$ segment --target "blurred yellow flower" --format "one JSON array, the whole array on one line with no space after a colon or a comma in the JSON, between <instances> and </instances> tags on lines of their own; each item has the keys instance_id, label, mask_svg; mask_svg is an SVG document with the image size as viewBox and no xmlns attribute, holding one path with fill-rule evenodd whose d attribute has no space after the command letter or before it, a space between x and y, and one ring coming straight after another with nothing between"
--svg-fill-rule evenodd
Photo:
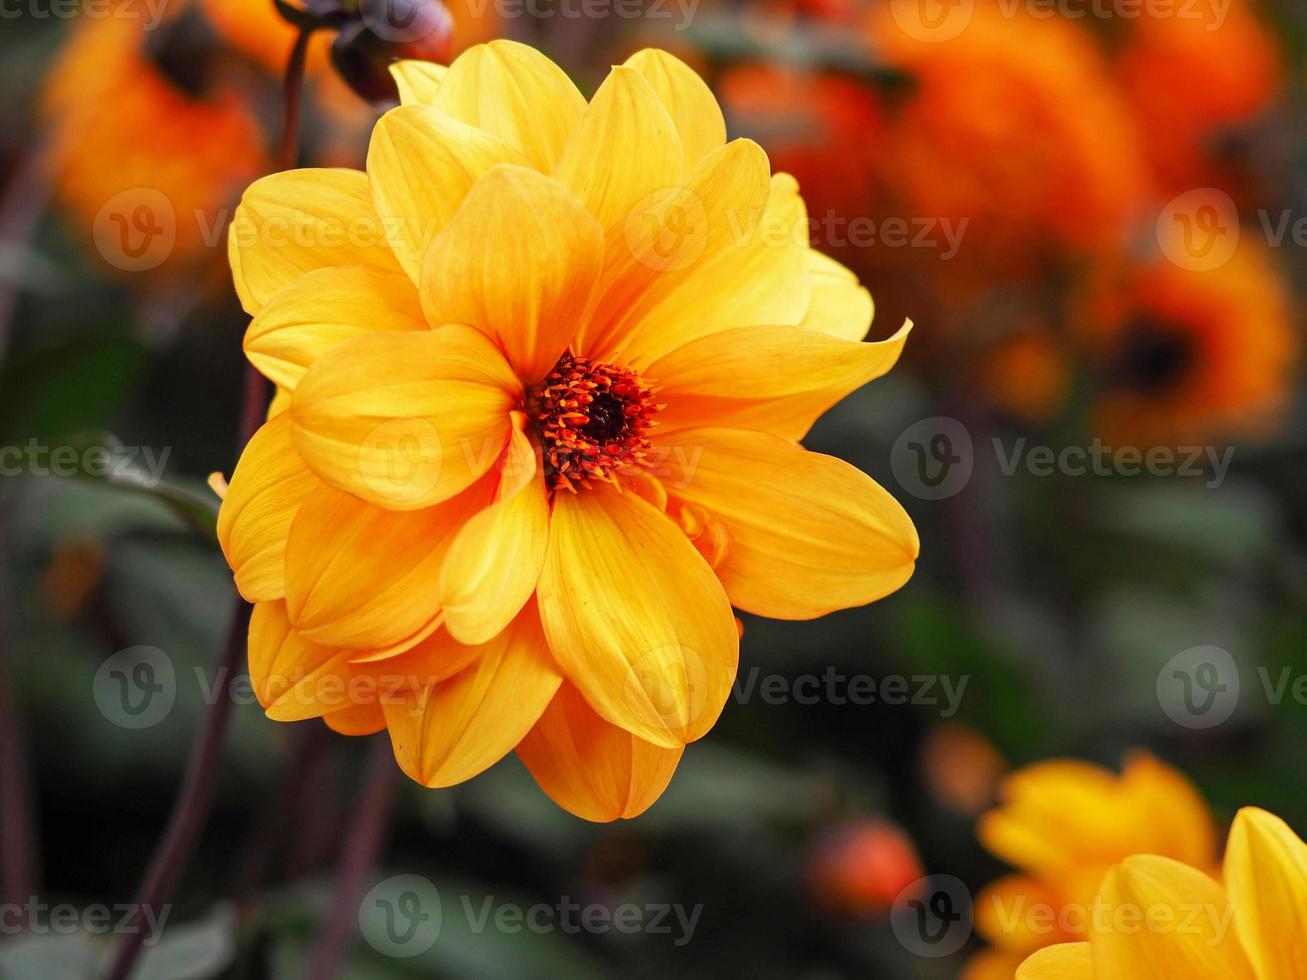
<instances>
[{"instance_id":1,"label":"blurred yellow flower","mask_svg":"<svg viewBox=\"0 0 1307 980\"><path fill-rule=\"evenodd\" d=\"M243 453L221 510L218 533L242 594L256 605L250 636L251 677L271 718L289 721L319 716L346 733L388 730L403 771L429 787L470 779L515 748L547 793L572 812L597 821L637 815L661 794L685 746L713 727L736 674L739 640L732 608L794 620L880 599L911 576L919 544L910 519L888 493L847 463L805 451L797 442L829 405L894 365L908 328L879 343L860 343L871 322L871 298L846 269L810 250L799 188L749 140L726 141L722 114L704 82L677 59L646 49L614 69L588 104L560 68L526 45L496 42L469 50L448 68L406 61L394 69L405 104L382 117L372 136L366 170L297 170L261 179L247 190L231 228L229 251L237 293L253 318L244 345L251 362L290 396Z\"/></svg>"},{"instance_id":2,"label":"blurred yellow flower","mask_svg":"<svg viewBox=\"0 0 1307 980\"><path fill-rule=\"evenodd\" d=\"M1209 870L1217 866L1216 833L1212 817L1198 793L1182 774L1141 751L1130 755L1120 775L1084 761L1060 760L1037 764L1010 775L1000 789L1000 806L980 819L978 833L985 847L1020 872L996 881L977 897L975 912L976 929L993 947L972 958L963 980L982 980L1011 975L1023 958L1038 948L1084 937L1094 896L1104 875L1113 865L1134 854L1157 854Z\"/></svg>"},{"instance_id":3,"label":"blurred yellow flower","mask_svg":"<svg viewBox=\"0 0 1307 980\"><path fill-rule=\"evenodd\" d=\"M1099 888L1087 941L1053 946L1035 953L1016 970L1017 980L1153 980L1157 978L1192 980L1301 980L1307 970L1307 846L1283 820L1263 810L1247 807L1236 816L1226 850L1223 885L1198 868L1154 853L1130 857L1109 871Z\"/></svg>"}]
</instances>

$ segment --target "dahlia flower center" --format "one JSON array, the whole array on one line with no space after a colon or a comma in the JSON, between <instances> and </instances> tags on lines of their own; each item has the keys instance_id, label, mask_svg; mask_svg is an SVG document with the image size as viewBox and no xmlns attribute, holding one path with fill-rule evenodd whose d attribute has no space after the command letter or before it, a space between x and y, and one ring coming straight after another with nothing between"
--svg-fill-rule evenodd
<instances>
[{"instance_id":1,"label":"dahlia flower center","mask_svg":"<svg viewBox=\"0 0 1307 980\"><path fill-rule=\"evenodd\" d=\"M526 410L541 446L547 482L550 490L590 488L592 481L613 481L618 472L629 467L647 465L649 444L647 434L659 407L654 401L652 389L633 372L611 364L576 356L569 351L564 353L543 381L528 393Z\"/></svg>"},{"instance_id":2,"label":"dahlia flower center","mask_svg":"<svg viewBox=\"0 0 1307 980\"><path fill-rule=\"evenodd\" d=\"M1191 366L1195 353L1192 335L1182 326L1151 315L1145 315L1137 318L1125 328L1114 373L1116 382L1123 387L1146 391L1164 390L1179 382Z\"/></svg>"}]
</instances>

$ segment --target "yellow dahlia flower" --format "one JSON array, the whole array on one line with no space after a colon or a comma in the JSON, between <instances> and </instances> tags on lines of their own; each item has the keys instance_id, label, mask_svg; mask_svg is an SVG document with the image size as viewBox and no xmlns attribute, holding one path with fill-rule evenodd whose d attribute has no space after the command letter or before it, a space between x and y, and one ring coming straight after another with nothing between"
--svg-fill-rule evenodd
<instances>
[{"instance_id":1,"label":"yellow dahlia flower","mask_svg":"<svg viewBox=\"0 0 1307 980\"><path fill-rule=\"evenodd\" d=\"M972 958L963 974L964 980L1009 980L1022 960L1037 948L1084 938L1095 893L1110 867L1134 854L1152 853L1210 870L1217 866L1217 839L1213 818L1201 797L1184 775L1141 751L1130 755L1120 775L1099 766L1075 760L1055 760L1030 766L1007 777L1000 790L1000 806L980 819L978 835L987 849L1020 871L997 880L978 896L975 911L976 928L991 947Z\"/></svg>"},{"instance_id":2,"label":"yellow dahlia flower","mask_svg":"<svg viewBox=\"0 0 1307 980\"><path fill-rule=\"evenodd\" d=\"M1301 980L1307 976L1307 845L1279 818L1261 809L1247 808L1239 813L1231 830L1226 852L1223 885L1199 870L1177 861L1154 855L1133 856L1109 871L1098 892L1088 941L1048 947L1032 956L1016 971L1017 980Z\"/></svg>"},{"instance_id":3,"label":"yellow dahlia flower","mask_svg":"<svg viewBox=\"0 0 1307 980\"><path fill-rule=\"evenodd\" d=\"M419 783L442 787L470 778L515 749L549 795L572 812L597 821L637 815L663 791L687 743L707 733L722 710L737 669L739 636L732 609L797 620L882 598L910 577L919 545L911 521L884 489L843 461L806 451L797 442L827 407L896 362L908 329L881 343L861 343L873 313L869 295L844 268L810 250L803 202L792 177L770 174L767 156L750 140L726 142L722 114L705 84L677 59L644 50L613 71L588 103L559 68L531 48L502 40L468 50L448 68L405 62L395 68L404 103L377 122L364 172L307 169L269 176L248 188L229 233L235 286L252 320L244 345L251 362L280 387L279 412L253 437L231 479L218 530L241 593L256 605L250 633L251 678L271 718L289 721L318 716L345 733L389 730L400 766Z\"/></svg>"}]
</instances>

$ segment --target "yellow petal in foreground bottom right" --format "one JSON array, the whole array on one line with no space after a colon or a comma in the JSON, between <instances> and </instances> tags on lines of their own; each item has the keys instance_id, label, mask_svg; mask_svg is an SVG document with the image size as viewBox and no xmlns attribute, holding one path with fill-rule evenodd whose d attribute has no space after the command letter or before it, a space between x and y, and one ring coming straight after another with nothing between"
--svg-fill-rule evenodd
<instances>
[{"instance_id":1,"label":"yellow petal in foreground bottom right","mask_svg":"<svg viewBox=\"0 0 1307 980\"><path fill-rule=\"evenodd\" d=\"M1307 846L1279 817L1251 806L1240 811L1229 834L1222 885L1202 872L1174 860L1151 855L1132 856L1108 872L1096 898L1088 941L1049 947L1030 956L1017 971L1017 980L1304 980L1307 976Z\"/></svg>"}]
</instances>

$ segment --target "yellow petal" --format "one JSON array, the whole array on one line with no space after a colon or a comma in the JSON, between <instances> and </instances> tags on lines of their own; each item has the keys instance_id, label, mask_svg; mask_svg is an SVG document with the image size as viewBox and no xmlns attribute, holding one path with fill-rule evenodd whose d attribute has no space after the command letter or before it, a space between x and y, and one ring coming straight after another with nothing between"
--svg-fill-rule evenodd
<instances>
[{"instance_id":1,"label":"yellow petal","mask_svg":"<svg viewBox=\"0 0 1307 980\"><path fill-rule=\"evenodd\" d=\"M430 103L456 119L482 129L523 153L535 169L551 173L572 133L586 109L586 101L563 70L531 46L508 40L496 40L470 48L454 60Z\"/></svg>"},{"instance_id":2,"label":"yellow petal","mask_svg":"<svg viewBox=\"0 0 1307 980\"><path fill-rule=\"evenodd\" d=\"M1259 980L1301 980L1307 967L1307 846L1280 817L1250 806L1240 811L1231 830L1225 860L1225 882L1237 910L1237 931Z\"/></svg>"},{"instance_id":3,"label":"yellow petal","mask_svg":"<svg viewBox=\"0 0 1307 980\"><path fill-rule=\"evenodd\" d=\"M1213 817L1198 791L1183 774L1159 761L1147 752L1133 752L1127 760L1122 773L1121 788L1133 801L1138 813L1141 828L1145 828L1149 839L1138 851L1169 857L1199 868L1214 868L1216 864L1217 836Z\"/></svg>"},{"instance_id":4,"label":"yellow petal","mask_svg":"<svg viewBox=\"0 0 1307 980\"><path fill-rule=\"evenodd\" d=\"M424 265L421 294L426 317L432 324L459 323L473 325L497 341L520 377L529 382L544 378L586 317L603 262L604 238L598 223L561 184L530 169L504 166L496 167L473 188L455 217L433 242Z\"/></svg>"},{"instance_id":5,"label":"yellow petal","mask_svg":"<svg viewBox=\"0 0 1307 980\"><path fill-rule=\"evenodd\" d=\"M738 666L738 637L729 603L710 568L673 522L637 496L602 486L581 494L559 493L555 499L547 557L538 588L541 613L550 647L566 674L603 718L646 740L671 748L699 738L713 726L725 703Z\"/></svg>"},{"instance_id":6,"label":"yellow petal","mask_svg":"<svg viewBox=\"0 0 1307 980\"><path fill-rule=\"evenodd\" d=\"M633 818L644 812L663 793L683 755L684 747L665 748L645 741L605 721L591 709L575 686L565 682L539 721L517 748L518 754L540 786L559 806L586 820L601 822Z\"/></svg>"},{"instance_id":7,"label":"yellow petal","mask_svg":"<svg viewBox=\"0 0 1307 980\"><path fill-rule=\"evenodd\" d=\"M842 460L808 451L788 441L764 433L725 429L687 429L657 439L660 460L654 469L674 500L700 506L723 525L730 538L729 553L716 570L734 606L770 618L805 619L874 601L898 589L912 574L919 547L912 521L893 497L866 475Z\"/></svg>"},{"instance_id":8,"label":"yellow petal","mask_svg":"<svg viewBox=\"0 0 1307 980\"><path fill-rule=\"evenodd\" d=\"M402 105L420 104L434 105L436 92L449 69L445 66L425 61L410 59L396 62L389 66L389 70L397 85Z\"/></svg>"},{"instance_id":9,"label":"yellow petal","mask_svg":"<svg viewBox=\"0 0 1307 980\"><path fill-rule=\"evenodd\" d=\"M1096 980L1089 943L1071 943L1048 947L1035 953L1017 969L1016 980Z\"/></svg>"},{"instance_id":10,"label":"yellow petal","mask_svg":"<svg viewBox=\"0 0 1307 980\"><path fill-rule=\"evenodd\" d=\"M323 715L323 720L331 729L339 734L350 736L364 736L378 733L386 727L384 713L378 704L362 704Z\"/></svg>"},{"instance_id":11,"label":"yellow petal","mask_svg":"<svg viewBox=\"0 0 1307 980\"><path fill-rule=\"evenodd\" d=\"M866 336L874 315L874 304L870 293L859 284L856 275L838 262L811 248L808 252L808 269L811 288L811 300L800 324L803 328L819 331L845 340L860 341Z\"/></svg>"},{"instance_id":12,"label":"yellow petal","mask_svg":"<svg viewBox=\"0 0 1307 980\"><path fill-rule=\"evenodd\" d=\"M1005 779L1001 788L1002 807L982 817L977 832L986 848L1009 863L1043 879L1055 882L1070 902L1089 903L1107 869L1129 855L1149 852L1157 843L1149 820L1142 814L1133 794L1126 792L1121 778L1103 767L1075 760L1052 760L1024 768Z\"/></svg>"},{"instance_id":13,"label":"yellow petal","mask_svg":"<svg viewBox=\"0 0 1307 980\"><path fill-rule=\"evenodd\" d=\"M266 419L269 420L289 410L291 399L291 393L288 389L278 386L275 391L273 396L269 403Z\"/></svg>"},{"instance_id":14,"label":"yellow petal","mask_svg":"<svg viewBox=\"0 0 1307 980\"><path fill-rule=\"evenodd\" d=\"M725 144L726 126L719 104L706 83L685 62L662 50L646 48L629 57L624 65L639 73L652 86L673 120L684 149L686 167L694 167L705 155Z\"/></svg>"},{"instance_id":15,"label":"yellow petal","mask_svg":"<svg viewBox=\"0 0 1307 980\"><path fill-rule=\"evenodd\" d=\"M1202 872L1168 858L1144 854L1129 858L1108 873L1098 895L1090 941L1096 978L1103 980L1252 980L1252 974L1240 946L1232 920L1235 909L1219 885Z\"/></svg>"},{"instance_id":16,"label":"yellow petal","mask_svg":"<svg viewBox=\"0 0 1307 980\"><path fill-rule=\"evenodd\" d=\"M476 776L510 752L535 723L556 693L562 678L548 650L534 608L526 610L511 627L485 645L479 658L464 671L399 704L385 704L386 720L397 760L407 776L428 787L450 786Z\"/></svg>"},{"instance_id":17,"label":"yellow petal","mask_svg":"<svg viewBox=\"0 0 1307 980\"><path fill-rule=\"evenodd\" d=\"M797 324L807 306L809 286L805 262L806 241L797 240L799 220L794 205L798 198L768 176L768 160L756 143L737 139L707 156L682 188L653 199L627 222L625 241L615 246L610 235L600 299L585 335L587 354L641 368L684 343L721 329L758 324Z\"/></svg>"},{"instance_id":18,"label":"yellow petal","mask_svg":"<svg viewBox=\"0 0 1307 980\"><path fill-rule=\"evenodd\" d=\"M454 676L477 660L483 650L479 647L464 645L456 640L441 627L414 644L401 650L390 649L372 650L362 652L354 651L349 663L353 669L366 673L408 671L409 687L414 691Z\"/></svg>"},{"instance_id":19,"label":"yellow petal","mask_svg":"<svg viewBox=\"0 0 1307 980\"><path fill-rule=\"evenodd\" d=\"M402 273L361 266L322 269L307 273L274 295L252 320L244 339L245 354L258 370L285 390L293 390L306 370L324 353L345 340L373 331L411 331L428 329L413 283Z\"/></svg>"},{"instance_id":20,"label":"yellow petal","mask_svg":"<svg viewBox=\"0 0 1307 980\"><path fill-rule=\"evenodd\" d=\"M247 313L254 314L278 291L304 273L325 267L365 265L392 271L400 270L373 205L367 174L347 169L303 169L274 174L254 182L245 192L228 229L228 252L236 291Z\"/></svg>"},{"instance_id":21,"label":"yellow petal","mask_svg":"<svg viewBox=\"0 0 1307 980\"><path fill-rule=\"evenodd\" d=\"M273 720L287 722L319 717L328 712L348 707L345 681L347 651L306 641L291 626L284 601L257 602L251 617L248 654L250 682L255 695Z\"/></svg>"},{"instance_id":22,"label":"yellow petal","mask_svg":"<svg viewBox=\"0 0 1307 980\"><path fill-rule=\"evenodd\" d=\"M423 259L431 242L452 217L475 182L499 162L526 165L528 161L517 150L485 132L426 105L405 105L387 112L375 125L368 151L367 170L376 209L399 264L415 283L419 282Z\"/></svg>"},{"instance_id":23,"label":"yellow petal","mask_svg":"<svg viewBox=\"0 0 1307 980\"><path fill-rule=\"evenodd\" d=\"M984 949L968 958L958 976L958 980L1012 980L1022 960L1021 955L999 950Z\"/></svg>"},{"instance_id":24,"label":"yellow petal","mask_svg":"<svg viewBox=\"0 0 1307 980\"><path fill-rule=\"evenodd\" d=\"M320 483L291 445L289 418L283 414L265 423L255 434L245 448L233 474L218 516L217 535L225 557L233 570L236 586L246 601L257 602L281 598L285 590L285 548L291 522L302 501Z\"/></svg>"},{"instance_id":25,"label":"yellow petal","mask_svg":"<svg viewBox=\"0 0 1307 980\"><path fill-rule=\"evenodd\" d=\"M1054 890L1039 880L1021 875L1007 875L988 885L975 900L975 928L991 944L1007 951L1025 953L1052 943L1085 937L1081 935L1067 935L1058 923L1063 902ZM1075 925L1069 920L1065 920L1067 925Z\"/></svg>"},{"instance_id":26,"label":"yellow petal","mask_svg":"<svg viewBox=\"0 0 1307 980\"><path fill-rule=\"evenodd\" d=\"M624 222L635 206L656 192L679 184L685 170L684 155L674 123L656 92L638 72L620 66L614 67L595 94L572 133L554 171L554 176L574 193L605 230Z\"/></svg>"},{"instance_id":27,"label":"yellow petal","mask_svg":"<svg viewBox=\"0 0 1307 980\"><path fill-rule=\"evenodd\" d=\"M727 328L760 324L797 325L809 306L811 289L806 257L808 250L806 209L792 177L781 173L770 179L766 207L754 228L742 223L741 214L751 214L751 209L726 214L727 223L733 230L729 244L718 251L705 250L704 258L679 276L661 277L625 317L627 336L613 342L638 366L694 338Z\"/></svg>"},{"instance_id":28,"label":"yellow petal","mask_svg":"<svg viewBox=\"0 0 1307 980\"><path fill-rule=\"evenodd\" d=\"M549 506L543 471L536 467L535 451L522 433L515 430L509 449L515 458L505 469L528 467L534 475L524 484L519 483L466 523L453 541L443 567L440 588L447 630L461 642L472 644L487 642L508 626L534 592L544 563L549 531Z\"/></svg>"},{"instance_id":29,"label":"yellow petal","mask_svg":"<svg viewBox=\"0 0 1307 980\"><path fill-rule=\"evenodd\" d=\"M765 431L790 440L802 439L819 416L849 393L890 370L898 360L912 324L906 323L893 337L881 342L865 343L842 340L823 333L788 326L732 328L690 341L652 364L643 374L659 386L659 399L667 405L658 416L659 433L706 425Z\"/></svg>"},{"instance_id":30,"label":"yellow petal","mask_svg":"<svg viewBox=\"0 0 1307 980\"><path fill-rule=\"evenodd\" d=\"M459 526L488 501L488 493L481 483L463 494L436 506L415 511L387 511L324 485L306 498L291 527L286 550L286 588L288 612L293 625L309 640L335 646L374 651L406 649L431 634L439 624L439 576L448 546Z\"/></svg>"},{"instance_id":31,"label":"yellow petal","mask_svg":"<svg viewBox=\"0 0 1307 980\"><path fill-rule=\"evenodd\" d=\"M522 387L492 342L481 332L459 324L426 331L366 334L340 344L319 358L298 383L289 413L296 448L307 463L328 482L373 503L393 509L424 508L459 493L490 468L505 445L511 428L510 413L522 396Z\"/></svg>"}]
</instances>

